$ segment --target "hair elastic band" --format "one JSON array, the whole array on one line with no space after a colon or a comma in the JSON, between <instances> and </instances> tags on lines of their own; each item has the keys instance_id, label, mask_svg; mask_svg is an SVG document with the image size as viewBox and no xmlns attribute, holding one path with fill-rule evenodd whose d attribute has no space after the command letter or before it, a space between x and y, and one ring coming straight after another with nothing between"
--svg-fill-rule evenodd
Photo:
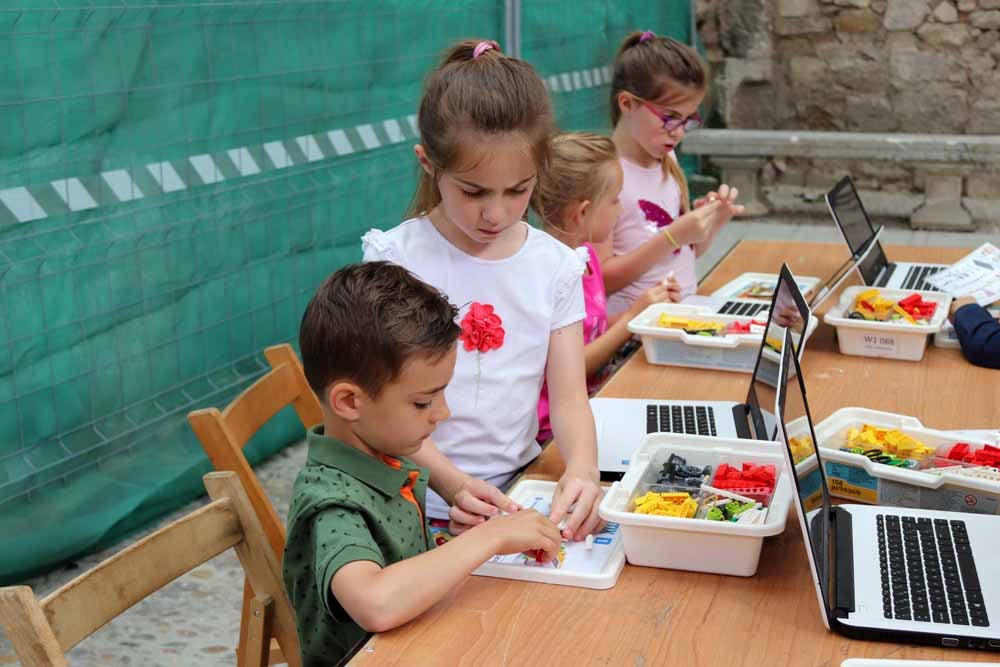
<instances>
[{"instance_id":1,"label":"hair elastic band","mask_svg":"<svg viewBox=\"0 0 1000 667\"><path fill-rule=\"evenodd\" d=\"M650 31L644 31L640 37L639 40L640 43L644 42L648 40L656 38L655 32Z\"/></svg>"},{"instance_id":2,"label":"hair elastic band","mask_svg":"<svg viewBox=\"0 0 1000 667\"><path fill-rule=\"evenodd\" d=\"M486 40L478 43L475 47L473 53L473 60L479 57L484 53L490 50L500 50L498 43L492 40Z\"/></svg>"}]
</instances>

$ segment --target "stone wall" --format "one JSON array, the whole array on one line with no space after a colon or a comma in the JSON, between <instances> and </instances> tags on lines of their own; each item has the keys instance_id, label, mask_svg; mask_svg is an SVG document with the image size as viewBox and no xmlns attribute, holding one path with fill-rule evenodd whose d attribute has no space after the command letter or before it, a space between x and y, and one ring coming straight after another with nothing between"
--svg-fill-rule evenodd
<instances>
[{"instance_id":1,"label":"stone wall","mask_svg":"<svg viewBox=\"0 0 1000 667\"><path fill-rule=\"evenodd\" d=\"M697 24L713 74L712 104L718 121L728 128L948 134L1000 134L1000 0L697 0ZM923 193L925 176L913 166L871 161L823 161L776 159L764 166L761 177L764 187L826 189L837 175L850 172L863 190L892 194ZM964 196L976 200L1000 200L1000 170L968 169L964 174Z\"/></svg>"}]
</instances>

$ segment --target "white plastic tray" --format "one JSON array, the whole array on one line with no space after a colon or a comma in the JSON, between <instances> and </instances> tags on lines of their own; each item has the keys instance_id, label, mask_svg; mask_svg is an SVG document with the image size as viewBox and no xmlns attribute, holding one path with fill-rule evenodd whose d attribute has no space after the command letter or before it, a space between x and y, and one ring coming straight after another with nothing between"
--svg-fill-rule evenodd
<instances>
[{"instance_id":1,"label":"white plastic tray","mask_svg":"<svg viewBox=\"0 0 1000 667\"><path fill-rule=\"evenodd\" d=\"M656 323L661 314L727 324L734 322L748 323L752 321L766 323L769 311L765 311L752 318L717 314L713 307L702 305L660 303L649 306L627 324L629 331L640 336L647 361L652 364L714 369L748 373L753 371L763 333L731 334L720 336L704 336L688 334L682 330L659 327ZM811 318L806 333L806 341L817 326L816 318ZM764 353L776 363L780 362L778 354L766 347Z\"/></svg>"},{"instance_id":2,"label":"white plastic tray","mask_svg":"<svg viewBox=\"0 0 1000 667\"><path fill-rule=\"evenodd\" d=\"M524 554L496 555L472 573L477 575L598 589L606 589L614 586L624 566L625 556L619 528L616 524L608 523L595 537L593 547L587 550L585 542L564 541L558 562L540 564ZM507 496L527 509L535 509L548 516L552 496L557 483L540 480L522 480L509 490Z\"/></svg>"},{"instance_id":3,"label":"white plastic tray","mask_svg":"<svg viewBox=\"0 0 1000 667\"><path fill-rule=\"evenodd\" d=\"M850 286L843 291L837 304L829 309L823 318L826 323L836 327L839 347L842 354L916 361L922 360L928 336L940 332L945 322L952 299L949 295L938 292L877 288L884 299L898 300L919 293L924 300L937 302L938 306L929 324L911 324L907 322L881 322L853 319L846 317L857 295L872 288L865 286Z\"/></svg>"},{"instance_id":4,"label":"white plastic tray","mask_svg":"<svg viewBox=\"0 0 1000 667\"><path fill-rule=\"evenodd\" d=\"M727 300L748 301L763 301L770 302L773 291L777 284L779 278L778 274L746 272L740 275L713 292L711 296L723 298ZM802 294L807 296L819 283L821 278L809 276L796 276L795 279ZM759 297L742 296L752 285L764 283L770 286L772 290L767 296Z\"/></svg>"},{"instance_id":5,"label":"white plastic tray","mask_svg":"<svg viewBox=\"0 0 1000 667\"><path fill-rule=\"evenodd\" d=\"M821 448L831 495L865 503L915 508L990 514L1000 514L1000 472L994 476L998 479L986 479L967 476L958 469L934 473L922 470L901 468L873 462L862 455L840 451L849 430L867 424L882 428L897 429L937 449L940 457L945 458L950 448L957 442L967 442L971 445L996 444L986 436L979 438L956 432L942 431L927 428L915 417L854 407L839 409L815 426L815 432Z\"/></svg>"},{"instance_id":6,"label":"white plastic tray","mask_svg":"<svg viewBox=\"0 0 1000 667\"><path fill-rule=\"evenodd\" d=\"M677 434L653 434L646 437L642 445L630 458L629 470L621 481L614 483L605 495L599 509L602 518L619 524L628 562L637 565L751 577L756 572L764 537L783 532L793 491L784 469L783 457L773 442L702 437ZM629 505L638 485L654 480L659 469L671 452L683 456L691 466L713 465L713 473L721 462L736 466L745 462L775 464L777 475L776 486L764 523L756 525L640 514L629 511Z\"/></svg>"}]
</instances>

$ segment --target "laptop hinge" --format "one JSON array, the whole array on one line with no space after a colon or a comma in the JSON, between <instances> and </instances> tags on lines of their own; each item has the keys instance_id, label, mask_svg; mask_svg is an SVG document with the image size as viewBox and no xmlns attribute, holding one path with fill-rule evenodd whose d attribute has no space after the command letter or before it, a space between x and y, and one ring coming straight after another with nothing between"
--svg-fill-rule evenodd
<instances>
[{"instance_id":1,"label":"laptop hinge","mask_svg":"<svg viewBox=\"0 0 1000 667\"><path fill-rule=\"evenodd\" d=\"M876 282L876 287L883 287L887 285L896 269L897 264L891 263L887 263Z\"/></svg>"},{"instance_id":2,"label":"laptop hinge","mask_svg":"<svg viewBox=\"0 0 1000 667\"><path fill-rule=\"evenodd\" d=\"M733 418L738 438L743 439L753 439L750 426L750 410L748 405L740 403L733 406Z\"/></svg>"},{"instance_id":3,"label":"laptop hinge","mask_svg":"<svg viewBox=\"0 0 1000 667\"><path fill-rule=\"evenodd\" d=\"M831 509L832 514L834 541L834 565L835 569L834 586L834 601L833 617L842 619L855 610L853 537L852 518L849 512L837 507Z\"/></svg>"}]
</instances>

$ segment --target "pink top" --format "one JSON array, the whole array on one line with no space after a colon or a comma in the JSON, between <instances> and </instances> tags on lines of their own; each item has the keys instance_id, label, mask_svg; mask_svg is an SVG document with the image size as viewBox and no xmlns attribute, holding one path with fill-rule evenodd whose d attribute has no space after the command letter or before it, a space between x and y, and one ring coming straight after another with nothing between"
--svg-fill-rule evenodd
<instances>
[{"instance_id":1,"label":"pink top","mask_svg":"<svg viewBox=\"0 0 1000 667\"><path fill-rule=\"evenodd\" d=\"M680 186L674 179L664 174L662 166L658 165L648 168L639 166L623 158L618 158L624 173L623 186L621 194L622 210L613 232L613 248L616 255L625 254L639 247L679 216L681 207ZM685 245L681 249L667 253L634 282L608 297L607 312L613 317L628 309L636 298L648 289L664 279L669 272L673 270L681 288L681 296L685 298L695 293L697 286L694 249ZM676 159L673 152L671 158Z\"/></svg>"},{"instance_id":2,"label":"pink top","mask_svg":"<svg viewBox=\"0 0 1000 667\"><path fill-rule=\"evenodd\" d=\"M582 281L585 309L585 316L583 320L584 345L589 344L606 332L608 327L607 307L603 279L603 275L597 253L590 243L584 243L578 252L586 250L588 271L583 274ZM552 437L549 421L549 403L547 393L547 386L543 384L538 406L539 427L538 442L546 441ZM603 369L587 380L589 394L593 394L604 380Z\"/></svg>"}]
</instances>

